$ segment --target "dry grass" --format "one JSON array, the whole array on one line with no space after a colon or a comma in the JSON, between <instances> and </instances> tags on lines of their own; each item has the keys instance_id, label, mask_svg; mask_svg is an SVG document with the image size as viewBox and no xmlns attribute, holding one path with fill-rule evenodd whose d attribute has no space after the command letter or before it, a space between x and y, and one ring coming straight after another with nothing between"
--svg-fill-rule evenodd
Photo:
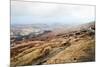
<instances>
[{"instance_id":1,"label":"dry grass","mask_svg":"<svg viewBox=\"0 0 100 67\"><path fill-rule=\"evenodd\" d=\"M11 57L11 65L12 67L16 66L27 65L34 65L35 63L38 64L54 64L67 63L71 63L82 62L95 61L95 39L94 34L90 35L91 33L87 31L83 32L85 31L78 31L78 33L76 36L77 31L75 31L73 32L64 34L51 38L48 40L41 41L37 40L38 41L31 41L30 43L30 41L26 43L24 42L20 45L21 44L17 45L11 49L12 53L12 55L14 55L14 56ZM70 36L68 35L73 34ZM13 54L15 53L15 55Z\"/></svg>"}]
</instances>

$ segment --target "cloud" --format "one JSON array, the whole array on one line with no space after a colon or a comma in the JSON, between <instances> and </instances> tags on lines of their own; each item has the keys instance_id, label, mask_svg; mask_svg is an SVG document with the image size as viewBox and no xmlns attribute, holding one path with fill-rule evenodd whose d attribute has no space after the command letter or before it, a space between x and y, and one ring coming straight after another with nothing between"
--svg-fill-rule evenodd
<instances>
[{"instance_id":1,"label":"cloud","mask_svg":"<svg viewBox=\"0 0 100 67\"><path fill-rule=\"evenodd\" d=\"M95 16L95 6L90 6L76 5L58 4L46 3L30 2L24 2L16 1L12 1L11 4L11 15L12 23L15 22L15 23L19 23L23 22L28 23L29 20L31 24L33 22L39 23L48 22L52 21L50 22L62 22L67 23L68 21L73 22L77 22L82 21L86 22L94 20ZM28 22L25 22L26 21Z\"/></svg>"}]
</instances>

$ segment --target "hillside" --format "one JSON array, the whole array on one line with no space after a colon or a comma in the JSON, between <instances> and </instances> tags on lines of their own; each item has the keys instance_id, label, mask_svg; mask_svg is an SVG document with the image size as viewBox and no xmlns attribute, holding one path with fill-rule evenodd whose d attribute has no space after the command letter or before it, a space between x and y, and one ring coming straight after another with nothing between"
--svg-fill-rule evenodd
<instances>
[{"instance_id":1,"label":"hillside","mask_svg":"<svg viewBox=\"0 0 100 67\"><path fill-rule=\"evenodd\" d=\"M75 26L71 27L67 28L69 27L63 27L58 29L54 29L54 30L36 37L29 39L24 39L26 40L11 42L15 44L12 48L11 46L11 65L12 67L17 66L32 65L49 64L69 63L84 62L95 61L95 23L93 22L94 23L89 23Z\"/></svg>"}]
</instances>

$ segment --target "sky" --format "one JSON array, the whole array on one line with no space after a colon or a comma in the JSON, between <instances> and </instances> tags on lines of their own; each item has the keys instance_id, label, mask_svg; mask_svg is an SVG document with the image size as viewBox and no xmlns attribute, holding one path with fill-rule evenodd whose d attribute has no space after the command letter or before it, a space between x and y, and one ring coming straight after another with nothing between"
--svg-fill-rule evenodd
<instances>
[{"instance_id":1,"label":"sky","mask_svg":"<svg viewBox=\"0 0 100 67\"><path fill-rule=\"evenodd\" d=\"M14 1L11 1L11 24L27 24L46 23L44 24L52 23L56 23L71 24L86 23L93 21L95 21L95 6L79 5L60 4L48 3L32 2L15 1Z\"/></svg>"}]
</instances>

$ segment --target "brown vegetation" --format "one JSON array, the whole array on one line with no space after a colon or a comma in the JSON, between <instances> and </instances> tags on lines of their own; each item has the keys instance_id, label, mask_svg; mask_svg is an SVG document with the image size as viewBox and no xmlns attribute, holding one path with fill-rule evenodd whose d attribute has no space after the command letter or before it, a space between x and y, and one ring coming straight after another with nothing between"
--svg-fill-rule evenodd
<instances>
[{"instance_id":1,"label":"brown vegetation","mask_svg":"<svg viewBox=\"0 0 100 67\"><path fill-rule=\"evenodd\" d=\"M23 40L21 44L19 44L19 43L15 45L13 46L15 47L11 47L11 65L12 67L17 66L24 65L28 65L45 64L53 64L66 63L75 62L73 63L78 62L82 62L95 61L95 32L92 31L87 29L83 29L76 31L78 30L74 31L55 35L54 37L53 35L50 37L51 32L47 37L47 35L45 36L40 36L41 39L43 38L43 40L38 39L32 41L32 39L30 42L30 40L26 42L24 41ZM95 30L94 27L93 30ZM45 38L46 36L47 38L47 39Z\"/></svg>"}]
</instances>

